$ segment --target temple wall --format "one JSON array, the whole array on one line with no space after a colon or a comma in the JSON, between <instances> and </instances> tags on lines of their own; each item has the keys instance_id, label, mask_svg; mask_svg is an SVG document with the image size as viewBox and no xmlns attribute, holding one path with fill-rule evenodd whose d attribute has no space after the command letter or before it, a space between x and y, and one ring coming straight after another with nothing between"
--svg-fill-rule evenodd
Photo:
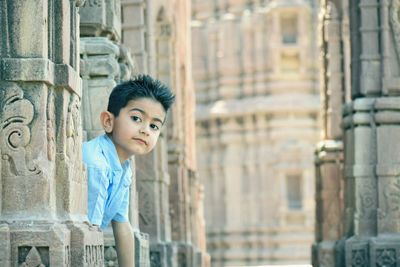
<instances>
[{"instance_id":1,"label":"temple wall","mask_svg":"<svg viewBox=\"0 0 400 267\"><path fill-rule=\"evenodd\" d=\"M193 73L197 105L197 134L199 172L205 188L205 213L207 237L207 248L211 255L213 266L233 266L294 263L306 263L310 261L309 250L313 239L314 209L314 178L313 155L314 145L319 138L318 52L313 41L316 35L317 10L315 4L304 1L217 1L192 1L192 27Z\"/></svg>"}]
</instances>

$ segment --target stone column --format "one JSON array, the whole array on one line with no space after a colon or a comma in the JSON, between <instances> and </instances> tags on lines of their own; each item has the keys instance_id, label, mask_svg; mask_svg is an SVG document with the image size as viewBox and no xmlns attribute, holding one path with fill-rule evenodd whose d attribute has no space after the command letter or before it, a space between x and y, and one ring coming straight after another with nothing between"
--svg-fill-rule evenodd
<instances>
[{"instance_id":1,"label":"stone column","mask_svg":"<svg viewBox=\"0 0 400 267\"><path fill-rule=\"evenodd\" d=\"M341 109L344 96L343 80L341 38L342 38L340 28L341 26L339 14L340 8L332 1L324 1L321 6L322 7L320 17L321 20L319 45L322 52L321 59L321 75L322 119L323 137L316 150L315 164L316 170L316 219L315 242L313 246L313 266L337 266L341 265L340 256L336 255L335 249L336 243L341 237L343 233L342 227L344 218L343 209L343 151L341 121Z\"/></svg>"},{"instance_id":2,"label":"stone column","mask_svg":"<svg viewBox=\"0 0 400 267\"><path fill-rule=\"evenodd\" d=\"M86 1L84 6L81 11L81 36L81 58L82 66L81 75L83 78L84 94L84 128L87 135L87 139L91 139L104 132L100 124L99 116L101 112L107 109L108 98L111 91L119 82L130 79L134 70L133 61L129 49L120 43L121 35L121 7L119 1ZM149 266L149 244L148 235L141 233L139 229L136 183L136 179L133 178L130 193L131 195L129 212L130 222L134 231L135 241L135 258L136 266ZM110 226L104 233L105 243L105 266L114 266L118 265L114 239ZM135 169L135 162L132 158L132 169Z\"/></svg>"},{"instance_id":3,"label":"stone column","mask_svg":"<svg viewBox=\"0 0 400 267\"><path fill-rule=\"evenodd\" d=\"M397 141L399 133L400 79L399 41L400 23L398 14L400 10L398 1L350 1L351 56L352 60L351 77L351 89L352 101L346 105L344 114L345 150L346 212L343 247L346 266L396 266L400 264L400 246L399 203L398 199L400 182L398 172L400 147Z\"/></svg>"},{"instance_id":4,"label":"stone column","mask_svg":"<svg viewBox=\"0 0 400 267\"><path fill-rule=\"evenodd\" d=\"M218 87L219 97L225 99L230 99L240 97L240 89L242 65L240 61L241 46L240 37L241 37L240 32L239 21L236 15L229 13L225 13L222 18L219 29L221 36L218 49L219 54L218 57L218 67L217 72L219 76L219 85Z\"/></svg>"},{"instance_id":5,"label":"stone column","mask_svg":"<svg viewBox=\"0 0 400 267\"><path fill-rule=\"evenodd\" d=\"M82 165L81 148L82 139L80 110L81 100L81 80L79 76L78 52L79 30L77 22L80 1L1 1L0 6L0 36L1 44L0 55L2 67L0 85L0 107L1 111L0 150L1 157L0 166L0 190L0 237L1 243L0 266L103 266L103 237L97 227L88 225L86 213L87 199L86 193L87 185Z\"/></svg>"},{"instance_id":6,"label":"stone column","mask_svg":"<svg viewBox=\"0 0 400 267\"><path fill-rule=\"evenodd\" d=\"M146 31L148 31L145 20L146 16L146 0L124 0L121 2L122 14L122 42L128 46L137 65L136 68L137 68L136 72L147 73L148 71L148 51L146 45Z\"/></svg>"}]
</instances>

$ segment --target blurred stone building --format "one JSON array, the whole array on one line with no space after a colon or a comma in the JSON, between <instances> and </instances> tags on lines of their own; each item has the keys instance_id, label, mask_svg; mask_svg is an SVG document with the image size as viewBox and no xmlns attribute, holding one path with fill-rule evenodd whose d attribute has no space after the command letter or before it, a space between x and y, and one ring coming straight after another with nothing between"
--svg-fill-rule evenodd
<instances>
[{"instance_id":1,"label":"blurred stone building","mask_svg":"<svg viewBox=\"0 0 400 267\"><path fill-rule=\"evenodd\" d=\"M135 233L135 266L209 266L209 257L205 251L204 221L202 211L202 187L199 181L196 163L194 112L195 105L191 69L190 28L190 2L185 0L152 1L148 0L48 0L34 1L6 0L0 2L0 172L0 266L117 266L115 247L111 231L101 232L87 222L87 184L81 156L82 139L90 139L103 132L99 123L99 113L106 108L109 93L114 86L138 73L148 73L170 85L178 100L169 114L168 123L154 151L147 156L131 160L135 172L131 188L130 217Z\"/></svg>"},{"instance_id":2,"label":"blurred stone building","mask_svg":"<svg viewBox=\"0 0 400 267\"><path fill-rule=\"evenodd\" d=\"M205 187L205 211L207 239L207 247L212 259L212 266L238 266L287 263L310 263L310 249L314 234L314 175L313 156L315 144L319 139L319 104L317 31L318 13L316 1L294 0L258 1L199 1L192 1L192 27L193 75L195 84L197 108L196 118L199 173Z\"/></svg>"}]
</instances>

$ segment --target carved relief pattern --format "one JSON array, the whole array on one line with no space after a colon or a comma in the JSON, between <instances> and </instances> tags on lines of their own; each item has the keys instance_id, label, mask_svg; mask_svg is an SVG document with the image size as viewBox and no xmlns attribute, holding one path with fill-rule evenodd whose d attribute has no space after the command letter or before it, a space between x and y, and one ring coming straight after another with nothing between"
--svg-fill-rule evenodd
<instances>
[{"instance_id":1,"label":"carved relief pattern","mask_svg":"<svg viewBox=\"0 0 400 267\"><path fill-rule=\"evenodd\" d=\"M103 262L104 256L103 245L87 245L85 248L85 263L90 265L101 266Z\"/></svg>"},{"instance_id":2,"label":"carved relief pattern","mask_svg":"<svg viewBox=\"0 0 400 267\"><path fill-rule=\"evenodd\" d=\"M80 147L79 136L81 131L80 112L80 101L77 95L72 94L70 100L68 108L67 120L66 125L67 147L67 151L66 153L69 158L74 158L77 152Z\"/></svg>"},{"instance_id":3,"label":"carved relief pattern","mask_svg":"<svg viewBox=\"0 0 400 267\"><path fill-rule=\"evenodd\" d=\"M102 5L102 0L86 0L83 6L84 7L101 7Z\"/></svg>"},{"instance_id":4,"label":"carved relief pattern","mask_svg":"<svg viewBox=\"0 0 400 267\"><path fill-rule=\"evenodd\" d=\"M110 247L105 247L104 257L105 261L104 266L107 267L112 267L110 266L118 267L119 265L118 266L117 254L114 246L108 246Z\"/></svg>"},{"instance_id":5,"label":"carved relief pattern","mask_svg":"<svg viewBox=\"0 0 400 267\"><path fill-rule=\"evenodd\" d=\"M367 255L366 250L353 250L352 253L351 266L354 267L367 267L368 265Z\"/></svg>"},{"instance_id":6,"label":"carved relief pattern","mask_svg":"<svg viewBox=\"0 0 400 267\"><path fill-rule=\"evenodd\" d=\"M393 214L400 211L400 181L398 178L394 183L385 185L383 192L384 198L384 205L380 210L379 214L381 219L385 218L388 214Z\"/></svg>"},{"instance_id":7,"label":"carved relief pattern","mask_svg":"<svg viewBox=\"0 0 400 267\"><path fill-rule=\"evenodd\" d=\"M47 151L48 159L52 162L55 158L55 128L54 126L55 122L55 118L54 97L54 93L50 92L48 97L47 112L47 136L48 146Z\"/></svg>"},{"instance_id":8,"label":"carved relief pattern","mask_svg":"<svg viewBox=\"0 0 400 267\"><path fill-rule=\"evenodd\" d=\"M34 112L33 104L28 100L23 98L24 92L15 84L7 87L0 90L1 97L0 108L1 106L0 119L0 132L2 159L9 163L7 170L6 169L7 175L28 175L41 173L40 172L37 167L31 163L28 163L26 157L26 151L25 147L30 143L31 135L28 125L33 120Z\"/></svg>"},{"instance_id":9,"label":"carved relief pattern","mask_svg":"<svg viewBox=\"0 0 400 267\"><path fill-rule=\"evenodd\" d=\"M359 209L360 213L360 218L364 218L373 219L375 215L376 203L376 196L375 189L370 185L372 184L362 184L364 185L360 185L360 194L359 192L360 205Z\"/></svg>"},{"instance_id":10,"label":"carved relief pattern","mask_svg":"<svg viewBox=\"0 0 400 267\"><path fill-rule=\"evenodd\" d=\"M400 58L400 0L392 0L390 14L390 20L393 32L395 43L395 48L397 52L397 56L399 60Z\"/></svg>"},{"instance_id":11,"label":"carved relief pattern","mask_svg":"<svg viewBox=\"0 0 400 267\"><path fill-rule=\"evenodd\" d=\"M380 249L378 250L377 251L377 260L376 258L377 266L380 267L396 267L396 256L395 249Z\"/></svg>"},{"instance_id":12,"label":"carved relief pattern","mask_svg":"<svg viewBox=\"0 0 400 267\"><path fill-rule=\"evenodd\" d=\"M18 250L18 259L19 267L44 267L48 266L49 259L48 258L48 254L49 248L47 247L41 247L40 250L44 252L45 255L41 255L39 252L38 248L34 247L19 247ZM44 257L46 258L41 258Z\"/></svg>"}]
</instances>

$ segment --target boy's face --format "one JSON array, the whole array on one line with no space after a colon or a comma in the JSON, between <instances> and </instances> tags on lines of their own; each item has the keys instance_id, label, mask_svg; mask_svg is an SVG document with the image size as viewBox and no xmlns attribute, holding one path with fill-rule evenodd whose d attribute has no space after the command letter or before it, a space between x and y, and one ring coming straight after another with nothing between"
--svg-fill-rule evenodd
<instances>
[{"instance_id":1,"label":"boy's face","mask_svg":"<svg viewBox=\"0 0 400 267\"><path fill-rule=\"evenodd\" d=\"M121 163L133 155L141 155L150 152L154 147L158 139L162 127L165 120L166 113L160 103L150 98L138 98L140 99L130 100L125 107L121 109L117 118L110 113L111 117L111 127L107 128L104 124L107 133L109 133L115 146Z\"/></svg>"}]
</instances>

